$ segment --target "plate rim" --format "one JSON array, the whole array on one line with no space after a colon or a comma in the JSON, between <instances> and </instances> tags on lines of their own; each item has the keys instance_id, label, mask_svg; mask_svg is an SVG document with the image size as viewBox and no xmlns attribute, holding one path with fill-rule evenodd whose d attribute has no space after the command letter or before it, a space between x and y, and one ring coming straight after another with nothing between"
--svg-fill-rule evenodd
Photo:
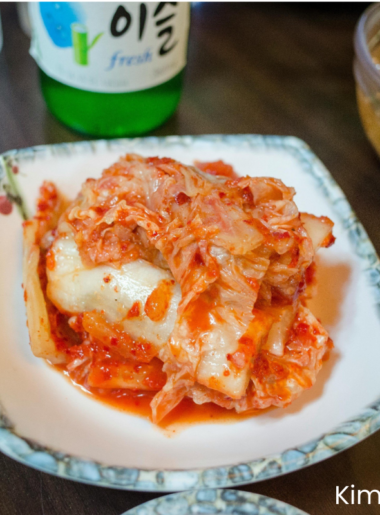
<instances>
[{"instance_id":1,"label":"plate rim","mask_svg":"<svg viewBox=\"0 0 380 515\"><path fill-rule=\"evenodd\" d=\"M224 490L220 488L216 489L188 490L167 495L156 498L134 507L121 514L124 515L152 515L158 513L165 513L162 511L153 511L159 509L161 504L167 501L185 500L190 511L183 512L185 507L182 502L177 504L180 510L183 515L189 515L193 507L200 508L205 508L204 513L212 513L208 510L218 502L218 514L222 510L234 508L244 507L244 513L252 509L252 513L257 513L254 508L259 509L262 515L268 515L276 513L276 515L308 515L307 513L294 506L277 499L256 493L232 489ZM169 508L174 508L177 506L172 506Z\"/></svg>"},{"instance_id":2,"label":"plate rim","mask_svg":"<svg viewBox=\"0 0 380 515\"><path fill-rule=\"evenodd\" d=\"M195 489L234 487L280 476L309 466L333 456L351 447L380 429L380 398L356 415L343 422L330 431L303 445L285 450L279 453L249 461L215 467L206 467L194 469L168 469L156 470L114 466L56 451L19 435L0 404L0 451L22 464L59 477L97 486L126 490L157 492L171 492ZM64 155L94 153L101 149L120 150L144 143L157 145L164 151L174 145L188 147L198 142L221 143L226 146L241 146L256 149L287 151L298 160L304 172L312 176L317 187L330 203L348 235L352 249L361 262L361 272L366 276L373 293L374 302L380 317L380 260L371 241L343 192L323 164L304 141L296 137L247 134L225 135L207 135L130 138L84 141L43 145L8 151L0 155L0 188L17 206L22 217L27 216L27 209L24 205L13 166L20 160L33 160L44 155ZM3 188L7 178L8 189Z\"/></svg>"}]
</instances>

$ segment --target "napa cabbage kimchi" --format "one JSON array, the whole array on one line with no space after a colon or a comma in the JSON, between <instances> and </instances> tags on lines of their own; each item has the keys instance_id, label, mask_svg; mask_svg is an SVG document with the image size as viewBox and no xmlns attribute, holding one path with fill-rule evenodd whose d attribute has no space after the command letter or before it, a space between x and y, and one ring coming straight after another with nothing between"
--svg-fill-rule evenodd
<instances>
[{"instance_id":1,"label":"napa cabbage kimchi","mask_svg":"<svg viewBox=\"0 0 380 515\"><path fill-rule=\"evenodd\" d=\"M296 192L280 180L268 177L238 177L232 168L221 161L187 166L169 158L148 158L130 153L104 171L99 179L87 179L76 199L70 202L62 196L53 183L45 182L41 187L34 218L24 223L24 291L32 351L37 356L62 366L76 382L101 390L118 389L153 392L151 405L152 421L158 423L186 397L198 404L211 403L240 412L272 406L285 407L313 384L332 343L325 329L307 307L307 301L315 292L315 255L319 248L330 246L334 240L331 219L299 212L293 198Z\"/></svg>"}]
</instances>

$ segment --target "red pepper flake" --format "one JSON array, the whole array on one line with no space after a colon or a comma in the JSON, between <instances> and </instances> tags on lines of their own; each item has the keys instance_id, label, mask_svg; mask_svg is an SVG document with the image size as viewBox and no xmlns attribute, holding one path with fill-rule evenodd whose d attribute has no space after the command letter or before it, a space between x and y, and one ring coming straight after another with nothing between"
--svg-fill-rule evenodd
<instances>
[{"instance_id":1,"label":"red pepper flake","mask_svg":"<svg viewBox=\"0 0 380 515\"><path fill-rule=\"evenodd\" d=\"M140 316L140 302L138 301L136 301L132 306L129 311L128 310L127 317L128 319L138 317Z\"/></svg>"},{"instance_id":2,"label":"red pepper flake","mask_svg":"<svg viewBox=\"0 0 380 515\"><path fill-rule=\"evenodd\" d=\"M253 195L249 187L247 185L242 191L242 197L245 203L252 205L254 204L254 200Z\"/></svg>"},{"instance_id":3,"label":"red pepper flake","mask_svg":"<svg viewBox=\"0 0 380 515\"><path fill-rule=\"evenodd\" d=\"M309 325L305 323L302 322L298 324L295 329L296 334L300 336L302 335L306 335L309 331Z\"/></svg>"},{"instance_id":4,"label":"red pepper flake","mask_svg":"<svg viewBox=\"0 0 380 515\"><path fill-rule=\"evenodd\" d=\"M251 346L253 345L253 341L252 338L243 335L239 340L239 343L244 345Z\"/></svg>"},{"instance_id":5,"label":"red pepper flake","mask_svg":"<svg viewBox=\"0 0 380 515\"><path fill-rule=\"evenodd\" d=\"M202 258L202 257L199 252L196 252L195 256L194 254L194 259L193 259L195 264L200 266L204 266L205 263L204 262Z\"/></svg>"},{"instance_id":6,"label":"red pepper flake","mask_svg":"<svg viewBox=\"0 0 380 515\"><path fill-rule=\"evenodd\" d=\"M107 276L103 277L103 280L105 283L109 283L111 280L111 276L109 275L105 275Z\"/></svg>"},{"instance_id":7,"label":"red pepper flake","mask_svg":"<svg viewBox=\"0 0 380 515\"><path fill-rule=\"evenodd\" d=\"M46 211L49 207L49 203L46 201L42 199L38 201L37 207L38 211Z\"/></svg>"},{"instance_id":8,"label":"red pepper flake","mask_svg":"<svg viewBox=\"0 0 380 515\"><path fill-rule=\"evenodd\" d=\"M7 215L8 215L11 213L13 209L13 205L5 195L1 195L0 198L0 214Z\"/></svg>"},{"instance_id":9,"label":"red pepper flake","mask_svg":"<svg viewBox=\"0 0 380 515\"><path fill-rule=\"evenodd\" d=\"M182 205L190 201L191 200L190 197L183 192L180 192L176 195L175 200L178 205Z\"/></svg>"}]
</instances>

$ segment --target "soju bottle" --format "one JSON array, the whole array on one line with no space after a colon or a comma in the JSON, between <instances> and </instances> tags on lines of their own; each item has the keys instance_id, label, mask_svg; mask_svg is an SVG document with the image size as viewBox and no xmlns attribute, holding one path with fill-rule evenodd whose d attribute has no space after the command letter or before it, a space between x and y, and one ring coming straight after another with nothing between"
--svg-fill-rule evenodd
<instances>
[{"instance_id":1,"label":"soju bottle","mask_svg":"<svg viewBox=\"0 0 380 515\"><path fill-rule=\"evenodd\" d=\"M62 122L77 131L95 136L106 137L132 136L145 133L159 126L175 111L181 95L183 72L186 61L190 11L188 3L166 2L127 3L99 2L30 2L29 8L32 30L32 42L30 52L39 66L42 92L50 112Z\"/></svg>"}]
</instances>

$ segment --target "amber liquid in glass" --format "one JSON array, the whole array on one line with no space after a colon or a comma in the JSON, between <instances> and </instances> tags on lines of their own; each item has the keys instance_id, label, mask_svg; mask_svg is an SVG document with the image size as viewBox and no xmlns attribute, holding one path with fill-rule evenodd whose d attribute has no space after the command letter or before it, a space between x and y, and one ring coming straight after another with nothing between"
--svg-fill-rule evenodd
<instances>
[{"instance_id":1,"label":"amber liquid in glass","mask_svg":"<svg viewBox=\"0 0 380 515\"><path fill-rule=\"evenodd\" d=\"M359 111L363 126L370 142L371 142L377 153L380 157L380 90L368 95L358 84L356 88L357 99ZM371 56L373 61L379 70L380 72L380 42L371 49Z\"/></svg>"}]
</instances>

